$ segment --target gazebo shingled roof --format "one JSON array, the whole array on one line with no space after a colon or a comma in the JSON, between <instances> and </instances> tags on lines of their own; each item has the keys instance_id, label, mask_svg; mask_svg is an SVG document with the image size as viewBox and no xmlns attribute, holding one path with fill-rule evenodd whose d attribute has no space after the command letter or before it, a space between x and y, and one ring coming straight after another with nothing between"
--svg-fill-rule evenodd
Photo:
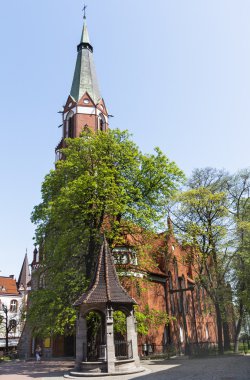
<instances>
[{"instance_id":1,"label":"gazebo shingled roof","mask_svg":"<svg viewBox=\"0 0 250 380\"><path fill-rule=\"evenodd\" d=\"M105 238L104 239L100 251L98 258L94 277L92 282L89 288L74 304L74 306L79 306L82 304L103 303L136 304L136 302L127 292L121 285L119 279L117 275L115 266L111 252L107 242Z\"/></svg>"}]
</instances>

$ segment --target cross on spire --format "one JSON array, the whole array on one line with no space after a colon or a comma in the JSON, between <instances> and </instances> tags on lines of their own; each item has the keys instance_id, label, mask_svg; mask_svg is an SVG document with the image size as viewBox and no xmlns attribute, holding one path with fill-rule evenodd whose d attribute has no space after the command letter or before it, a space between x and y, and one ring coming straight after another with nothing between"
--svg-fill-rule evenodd
<instances>
[{"instance_id":1,"label":"cross on spire","mask_svg":"<svg viewBox=\"0 0 250 380\"><path fill-rule=\"evenodd\" d=\"M82 10L84 13L83 18L86 19L86 11L87 5L84 4L84 6Z\"/></svg>"}]
</instances>

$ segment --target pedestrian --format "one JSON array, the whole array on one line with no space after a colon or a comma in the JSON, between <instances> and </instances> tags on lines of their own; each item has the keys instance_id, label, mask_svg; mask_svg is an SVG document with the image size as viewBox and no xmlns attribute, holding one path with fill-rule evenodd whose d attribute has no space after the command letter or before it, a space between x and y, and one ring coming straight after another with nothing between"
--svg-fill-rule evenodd
<instances>
[{"instance_id":1,"label":"pedestrian","mask_svg":"<svg viewBox=\"0 0 250 380\"><path fill-rule=\"evenodd\" d=\"M35 350L36 360L38 363L41 359L41 352L42 350L40 346L38 344Z\"/></svg>"}]
</instances>

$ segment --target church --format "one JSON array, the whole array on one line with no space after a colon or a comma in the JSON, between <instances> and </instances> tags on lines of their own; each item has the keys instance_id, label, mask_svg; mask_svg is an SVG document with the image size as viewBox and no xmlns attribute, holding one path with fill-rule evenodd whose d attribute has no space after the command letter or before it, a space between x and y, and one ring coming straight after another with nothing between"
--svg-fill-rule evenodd
<instances>
[{"instance_id":1,"label":"church","mask_svg":"<svg viewBox=\"0 0 250 380\"><path fill-rule=\"evenodd\" d=\"M136 252L136 244L130 241L128 245L114 247L113 252L113 259L117 267L123 270L119 271L121 283L142 310L146 307L168 314L171 322L159 324L157 328L150 326L147 335L138 336L138 349L140 357L156 354L160 354L169 352L173 354L190 354L198 347L208 347L217 343L216 322L214 311L204 289L195 284L195 275L189 259L189 252L181 247L174 237L171 220L168 220L168 231L155 236L150 248L146 249L145 254L149 257L155 257L156 265L142 265L138 262ZM62 135L61 140L55 149L56 160L62 159L61 149L65 146L65 139L79 137L82 131L87 128L96 133L100 131L107 131L109 127L109 114L99 88L93 54L93 47L89 36L85 14L80 41L77 47L77 56L71 89L62 112ZM38 343L42 346L44 357L75 356L75 343L74 336L60 336L38 340L26 324L19 345L20 358L33 356L35 347ZM43 284L43 278L36 278L36 272L39 267L39 250L35 249L31 266L32 270L31 288L36 289Z\"/></svg>"}]
</instances>

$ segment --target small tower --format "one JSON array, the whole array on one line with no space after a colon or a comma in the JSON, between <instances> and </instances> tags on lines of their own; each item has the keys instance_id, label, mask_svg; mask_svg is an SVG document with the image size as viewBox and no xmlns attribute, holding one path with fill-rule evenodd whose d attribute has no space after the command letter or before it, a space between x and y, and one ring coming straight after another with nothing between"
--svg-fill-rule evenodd
<instances>
[{"instance_id":1,"label":"small tower","mask_svg":"<svg viewBox=\"0 0 250 380\"><path fill-rule=\"evenodd\" d=\"M28 258L27 253L27 249L26 252L22 266L17 283L18 289L20 291L22 291L27 292L28 288L29 286L30 288L30 282L31 278L29 268Z\"/></svg>"},{"instance_id":2,"label":"small tower","mask_svg":"<svg viewBox=\"0 0 250 380\"><path fill-rule=\"evenodd\" d=\"M78 310L78 315L76 337L76 372L72 371L71 375L88 374L91 372L91 375L102 372L112 374L118 373L122 374L139 372L145 370L140 366L138 354L136 324L133 309L136 302L126 291L121 285L118 278L112 256L106 240L104 239L97 261L95 273L89 289L73 304ZM89 312L94 310L101 314L102 326L101 327L102 335L100 344L96 349L98 355L97 360L91 361L88 355L88 350L89 344L87 330L87 316ZM126 336L123 342L114 340L114 327L113 312L118 310L123 312L126 316L127 332ZM121 359L118 352L122 347L123 353L123 358Z\"/></svg>"},{"instance_id":3,"label":"small tower","mask_svg":"<svg viewBox=\"0 0 250 380\"><path fill-rule=\"evenodd\" d=\"M64 138L70 138L79 137L82 131L87 128L95 132L99 130L104 131L108 129L108 113L99 89L93 57L93 46L91 45L86 22L86 17L84 13L84 19L82 32L80 42L77 47L77 56L74 74L70 93L62 112L62 139L56 148L56 155L58 150L64 146Z\"/></svg>"}]
</instances>

